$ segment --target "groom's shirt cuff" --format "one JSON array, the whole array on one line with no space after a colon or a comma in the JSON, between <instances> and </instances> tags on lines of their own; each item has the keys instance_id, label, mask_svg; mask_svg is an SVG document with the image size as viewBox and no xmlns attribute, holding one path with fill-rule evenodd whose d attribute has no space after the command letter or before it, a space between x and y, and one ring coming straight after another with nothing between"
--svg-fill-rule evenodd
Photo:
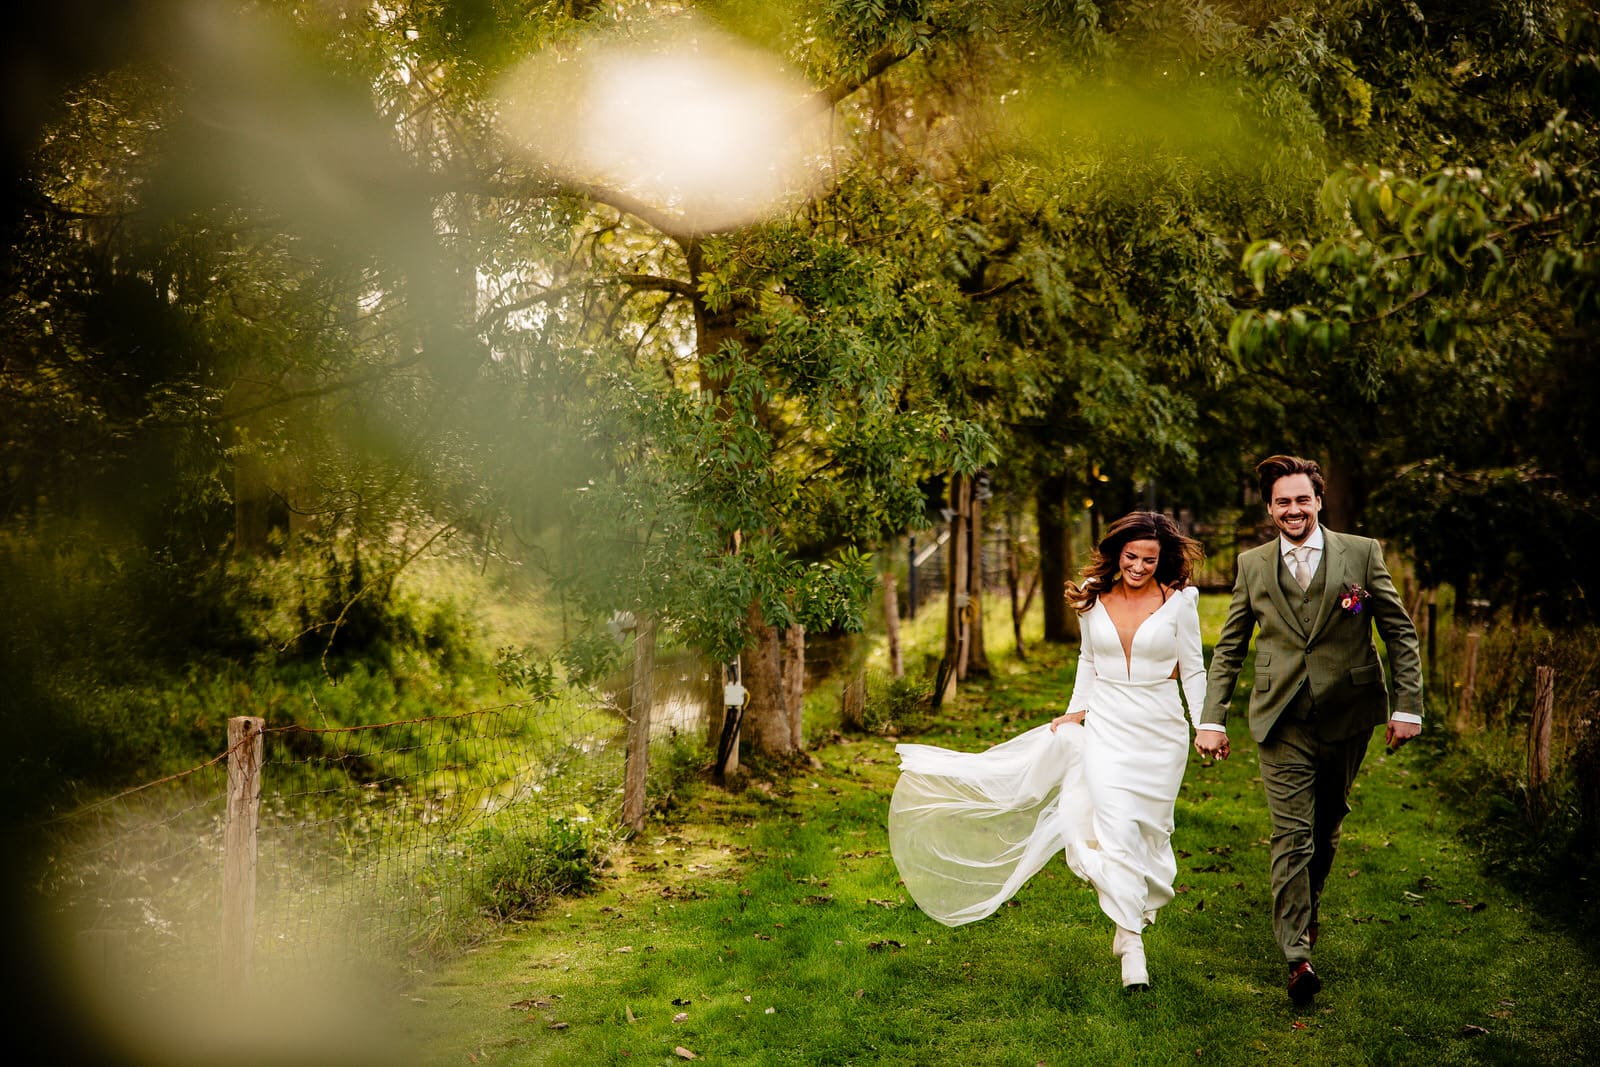
<instances>
[{"instance_id":1,"label":"groom's shirt cuff","mask_svg":"<svg viewBox=\"0 0 1600 1067\"><path fill-rule=\"evenodd\" d=\"M1201 723L1195 728L1199 731L1209 731L1226 733L1226 726L1214 723Z\"/></svg>"},{"instance_id":2,"label":"groom's shirt cuff","mask_svg":"<svg viewBox=\"0 0 1600 1067\"><path fill-rule=\"evenodd\" d=\"M1406 712L1395 711L1390 717L1392 721L1417 725L1421 726L1423 721L1420 715Z\"/></svg>"}]
</instances>

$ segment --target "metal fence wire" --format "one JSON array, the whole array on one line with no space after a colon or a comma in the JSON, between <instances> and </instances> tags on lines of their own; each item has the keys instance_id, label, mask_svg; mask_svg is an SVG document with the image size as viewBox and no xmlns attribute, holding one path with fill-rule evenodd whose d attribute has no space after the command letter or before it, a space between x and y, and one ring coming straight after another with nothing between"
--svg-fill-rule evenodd
<instances>
[{"instance_id":1,"label":"metal fence wire","mask_svg":"<svg viewBox=\"0 0 1600 1067\"><path fill-rule=\"evenodd\" d=\"M539 848L564 845L603 850L619 831L631 681L615 686L434 716L347 727L313 727L297 721L264 722L257 792L248 983L254 989L301 982L323 968L380 970L398 982L431 959L447 954L516 904L516 884ZM115 989L119 998L153 995L174 984L234 983L221 951L228 824L228 751L198 766L63 813L41 827L47 847L37 894L73 969L84 972L82 986ZM651 761L668 760L673 745L693 742L704 728L717 668L691 655L665 656L655 664L649 742Z\"/></svg>"}]
</instances>

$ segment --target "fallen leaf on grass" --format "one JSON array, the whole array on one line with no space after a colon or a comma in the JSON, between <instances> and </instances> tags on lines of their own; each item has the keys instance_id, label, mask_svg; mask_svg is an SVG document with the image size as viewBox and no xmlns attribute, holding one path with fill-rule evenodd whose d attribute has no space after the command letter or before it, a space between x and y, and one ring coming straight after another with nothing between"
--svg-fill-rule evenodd
<instances>
[{"instance_id":1,"label":"fallen leaf on grass","mask_svg":"<svg viewBox=\"0 0 1600 1067\"><path fill-rule=\"evenodd\" d=\"M673 1048L674 1054L683 1059L688 1060L692 1060L697 1059L697 1055L691 1051L681 1046Z\"/></svg>"},{"instance_id":2,"label":"fallen leaf on grass","mask_svg":"<svg viewBox=\"0 0 1600 1067\"><path fill-rule=\"evenodd\" d=\"M868 942L867 947L871 950L880 950L886 948L895 948L902 949L906 946L897 940L887 939L882 939Z\"/></svg>"},{"instance_id":3,"label":"fallen leaf on grass","mask_svg":"<svg viewBox=\"0 0 1600 1067\"><path fill-rule=\"evenodd\" d=\"M885 908L899 908L903 902L898 899L891 900L885 899L868 898L867 902Z\"/></svg>"},{"instance_id":4,"label":"fallen leaf on grass","mask_svg":"<svg viewBox=\"0 0 1600 1067\"><path fill-rule=\"evenodd\" d=\"M679 1012L674 1015L672 1019L673 1023L681 1023L687 1021L688 1017L689 1017L687 1012Z\"/></svg>"},{"instance_id":5,"label":"fallen leaf on grass","mask_svg":"<svg viewBox=\"0 0 1600 1067\"><path fill-rule=\"evenodd\" d=\"M569 1027L569 1023L562 1021L550 1022L547 1028L553 1030L563 1030Z\"/></svg>"},{"instance_id":6,"label":"fallen leaf on grass","mask_svg":"<svg viewBox=\"0 0 1600 1067\"><path fill-rule=\"evenodd\" d=\"M777 1010L775 1007L770 1006L764 1009L764 1014L775 1014Z\"/></svg>"},{"instance_id":7,"label":"fallen leaf on grass","mask_svg":"<svg viewBox=\"0 0 1600 1067\"><path fill-rule=\"evenodd\" d=\"M1304 1030L1309 1028L1307 1023L1297 1020L1292 1023L1292 1029L1299 1030Z\"/></svg>"},{"instance_id":8,"label":"fallen leaf on grass","mask_svg":"<svg viewBox=\"0 0 1600 1067\"><path fill-rule=\"evenodd\" d=\"M1486 1028L1472 1024L1468 1024L1463 1026L1459 1036L1470 1037L1486 1036L1490 1033Z\"/></svg>"},{"instance_id":9,"label":"fallen leaf on grass","mask_svg":"<svg viewBox=\"0 0 1600 1067\"><path fill-rule=\"evenodd\" d=\"M524 1010L545 1008L553 1006L554 1000L546 997L536 996L510 1003L509 1008Z\"/></svg>"},{"instance_id":10,"label":"fallen leaf on grass","mask_svg":"<svg viewBox=\"0 0 1600 1067\"><path fill-rule=\"evenodd\" d=\"M1346 877L1351 878L1357 877L1360 873L1360 869L1352 869L1347 872Z\"/></svg>"},{"instance_id":11,"label":"fallen leaf on grass","mask_svg":"<svg viewBox=\"0 0 1600 1067\"><path fill-rule=\"evenodd\" d=\"M1474 902L1463 899L1453 899L1447 902L1473 912L1484 910L1487 906L1485 902L1480 901Z\"/></svg>"},{"instance_id":12,"label":"fallen leaf on grass","mask_svg":"<svg viewBox=\"0 0 1600 1067\"><path fill-rule=\"evenodd\" d=\"M672 999L671 1003L676 1006L686 1006L692 1003L692 1001L688 999L680 997Z\"/></svg>"},{"instance_id":13,"label":"fallen leaf on grass","mask_svg":"<svg viewBox=\"0 0 1600 1067\"><path fill-rule=\"evenodd\" d=\"M636 1017L632 1011L630 1005L625 1005L625 1017L627 1022L631 1024L637 1021Z\"/></svg>"},{"instance_id":14,"label":"fallen leaf on grass","mask_svg":"<svg viewBox=\"0 0 1600 1067\"><path fill-rule=\"evenodd\" d=\"M854 997L859 999L863 997L865 993L864 988L855 990Z\"/></svg>"}]
</instances>

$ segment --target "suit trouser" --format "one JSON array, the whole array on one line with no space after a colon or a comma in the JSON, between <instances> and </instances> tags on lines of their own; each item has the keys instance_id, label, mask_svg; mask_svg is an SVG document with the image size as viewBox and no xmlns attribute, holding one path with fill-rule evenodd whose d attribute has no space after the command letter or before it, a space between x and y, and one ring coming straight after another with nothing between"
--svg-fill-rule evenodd
<instances>
[{"instance_id":1,"label":"suit trouser","mask_svg":"<svg viewBox=\"0 0 1600 1067\"><path fill-rule=\"evenodd\" d=\"M1262 781L1271 819L1271 874L1274 932L1281 951L1290 963L1310 959L1308 925L1316 920L1322 891L1332 865L1343 819L1349 812L1348 796L1372 736L1368 728L1351 737L1328 741L1321 736L1308 692L1302 691L1258 747Z\"/></svg>"}]
</instances>

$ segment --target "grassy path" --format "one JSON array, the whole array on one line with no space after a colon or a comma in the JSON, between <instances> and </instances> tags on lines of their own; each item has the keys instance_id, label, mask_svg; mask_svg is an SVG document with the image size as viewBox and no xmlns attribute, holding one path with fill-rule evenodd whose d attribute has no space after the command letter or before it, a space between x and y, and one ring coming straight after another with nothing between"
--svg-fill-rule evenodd
<instances>
[{"instance_id":1,"label":"grassy path","mask_svg":"<svg viewBox=\"0 0 1600 1067\"><path fill-rule=\"evenodd\" d=\"M1153 986L1145 995L1124 994L1110 950L1111 929L1088 888L1057 861L990 919L951 931L922 916L904 895L887 852L884 822L897 766L892 740L835 737L812 743L820 766L783 784L757 784L736 795L708 789L631 845L601 893L562 905L448 966L408 997L402 1025L413 1035L419 1064L666 1064L687 1062L680 1049L707 1063L808 1064L1549 1064L1600 1062L1600 964L1515 895L1483 876L1454 833L1456 823L1427 779L1431 750L1420 742L1391 757L1375 742L1361 776L1324 910L1316 961L1327 987L1310 1010L1296 1011L1285 996L1268 917L1267 824L1252 744L1236 717L1233 759L1211 766L1192 759L1178 807L1179 895L1146 935ZM1044 720L1067 692L1073 664L1060 654L1024 668L1011 658L917 739L963 749L985 746Z\"/></svg>"}]
</instances>

